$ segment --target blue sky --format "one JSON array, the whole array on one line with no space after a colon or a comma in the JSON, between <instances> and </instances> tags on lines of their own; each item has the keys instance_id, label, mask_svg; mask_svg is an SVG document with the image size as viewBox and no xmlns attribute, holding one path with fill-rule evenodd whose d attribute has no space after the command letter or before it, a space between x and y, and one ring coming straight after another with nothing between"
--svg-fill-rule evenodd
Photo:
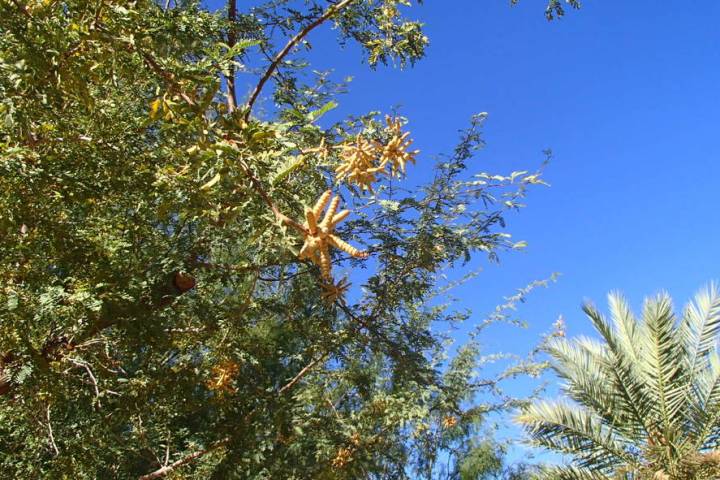
<instances>
[{"instance_id":1,"label":"blue sky","mask_svg":"<svg viewBox=\"0 0 720 480\"><path fill-rule=\"evenodd\" d=\"M536 168L543 160L542 149L553 148L554 158L544 174L553 187L535 190L527 200L528 208L510 217L509 230L517 240L528 240L527 251L504 255L499 266L488 266L479 278L455 291L463 307L473 308L478 320L515 289L557 271L563 275L550 289L537 291L519 313L531 324L523 333L502 326L488 331L484 338L488 351L526 352L560 314L566 318L569 336L591 332L578 307L584 299L591 299L604 308L606 294L615 288L625 292L637 310L644 296L666 288L681 306L700 286L720 277L719 224L716 213L717 181L720 176L720 30L720 3L712 1L680 2L586 0L581 11L572 11L560 21L547 22L543 16L544 0L523 0L513 8L504 0L427 0L426 5L412 9L410 15L423 21L431 42L427 58L405 72L390 68L368 69L356 48L339 49L327 28L309 37L314 46L310 56L315 69L334 69L339 79L349 74L355 77L336 114L361 113L371 110L387 111L399 104L423 156L408 182L422 180L433 154L449 152L472 113L489 112L484 135L487 145L470 168L497 173Z\"/></svg>"},{"instance_id":2,"label":"blue sky","mask_svg":"<svg viewBox=\"0 0 720 480\"><path fill-rule=\"evenodd\" d=\"M589 332L578 306L586 298L602 305L609 290L621 289L638 309L644 296L666 288L682 305L699 287L720 276L718 242L720 223L716 219L715 193L720 172L720 91L720 33L717 29L720 3L710 1L687 3L588 1L559 21L547 22L543 15L544 1L525 0L513 8L505 0L430 1L410 14L425 22L431 42L427 57L410 70L367 69L355 48L338 49L322 41L333 37L327 30L315 35L312 57L314 68L334 68L338 76L354 75L349 94L340 98L340 113L388 110L399 104L424 158L450 150L471 114L483 111L490 113L485 130L486 149L480 152L472 169L501 173L538 167L543 158L542 149L552 148L555 156L545 175L552 188L536 190L527 200L528 208L510 217L509 232L530 244L525 252L505 255L498 266L489 266L478 279L455 292L463 302L481 315L516 288L557 271L563 274L555 285L534 295L522 312L532 327L521 335L501 331L487 339L489 345L527 348L560 314L566 318L570 335ZM422 158L409 181L423 178Z\"/></svg>"}]
</instances>

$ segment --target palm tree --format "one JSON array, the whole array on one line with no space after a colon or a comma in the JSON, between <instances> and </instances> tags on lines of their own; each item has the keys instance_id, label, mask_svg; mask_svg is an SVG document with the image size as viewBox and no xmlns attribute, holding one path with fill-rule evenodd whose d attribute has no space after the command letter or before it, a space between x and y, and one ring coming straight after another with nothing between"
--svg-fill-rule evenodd
<instances>
[{"instance_id":1,"label":"palm tree","mask_svg":"<svg viewBox=\"0 0 720 480\"><path fill-rule=\"evenodd\" d=\"M720 295L713 284L697 294L677 320L669 296L664 294L645 300L641 319L636 318L620 294L609 295L610 322L589 303L583 309L603 341L585 337L569 340L560 336L549 341L547 349L553 359L553 368L564 382L561 388L566 398L533 403L517 417L535 444L565 456L568 464L547 469L542 477L555 480L603 480L607 479L644 480L707 480L720 478L720 356L718 352L718 334L720 330Z\"/></svg>"}]
</instances>

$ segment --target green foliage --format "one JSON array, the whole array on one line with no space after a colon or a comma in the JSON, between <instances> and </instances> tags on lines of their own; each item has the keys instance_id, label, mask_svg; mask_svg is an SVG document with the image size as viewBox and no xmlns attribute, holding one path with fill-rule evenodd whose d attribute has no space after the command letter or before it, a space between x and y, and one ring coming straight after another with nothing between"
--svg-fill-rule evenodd
<instances>
[{"instance_id":1,"label":"green foliage","mask_svg":"<svg viewBox=\"0 0 720 480\"><path fill-rule=\"evenodd\" d=\"M543 447L568 455L572 462L570 466L547 469L545 479L610 479L697 480L718 478L720 474L720 454L717 450L717 439L720 429L717 413L720 409L720 358L718 354L717 337L720 332L720 293L712 286L697 294L678 321L673 313L670 298L665 294L646 300L640 320L635 317L619 294L610 294L611 324L591 304L584 307L585 312L602 338L602 342L587 338L572 340L557 337L548 344L548 351L555 361L554 369L564 381L563 390L569 399L534 403L517 418L528 430L534 442Z\"/></svg>"},{"instance_id":2,"label":"green foliage","mask_svg":"<svg viewBox=\"0 0 720 480\"><path fill-rule=\"evenodd\" d=\"M473 447L463 458L459 468L460 480L476 480L484 478L489 478L500 473L503 468L502 453L498 451L496 446L489 442L485 442L479 445Z\"/></svg>"},{"instance_id":3,"label":"green foliage","mask_svg":"<svg viewBox=\"0 0 720 480\"><path fill-rule=\"evenodd\" d=\"M553 20L562 17L566 14L565 9L563 3L574 9L579 9L582 3L578 0L556 0L549 0L545 11L545 15L548 20ZM511 0L511 4L513 5L517 4L521 0Z\"/></svg>"},{"instance_id":4,"label":"green foliage","mask_svg":"<svg viewBox=\"0 0 720 480\"><path fill-rule=\"evenodd\" d=\"M466 173L480 140L481 116L475 117L453 154L423 168L434 168L434 181L413 191L394 188L383 175L374 195L365 195L334 179L343 146L358 135L385 146L393 136L374 113L320 127L321 116L337 105L335 97L343 88L322 75L306 86L306 64L281 54L272 68L265 56L292 35L326 19L337 27L343 40L361 42L370 63L411 64L422 56L427 42L419 24L402 16L400 0L337 2L335 11L323 11L324 2L267 2L227 20L225 12L207 12L195 1L180 1L170 9L151 1L31 0L0 2L0 278L0 469L7 478L137 478L150 473L196 478L405 478L415 466L431 473L441 451L466 440L491 406L477 403L477 395L496 384L477 380L478 347L475 339L448 365L444 341L434 327L467 318L434 301L444 287L440 273L479 254L495 261L501 252L522 247L503 232L505 212L519 208L528 187L542 182L537 173L519 172L506 176ZM359 285L345 296L329 295L316 258L301 260L297 255L308 231L298 223L326 189L333 189L355 212L335 230L340 239L366 248L370 257L345 255L349 248L331 250L333 270L345 269ZM235 71L259 69L276 82L272 108L262 119L222 90Z\"/></svg>"}]
</instances>

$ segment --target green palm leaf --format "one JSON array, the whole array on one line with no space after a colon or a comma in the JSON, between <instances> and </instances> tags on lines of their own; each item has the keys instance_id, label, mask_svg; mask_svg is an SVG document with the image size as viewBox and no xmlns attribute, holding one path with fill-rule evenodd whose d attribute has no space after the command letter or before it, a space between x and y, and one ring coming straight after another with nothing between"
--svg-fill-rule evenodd
<instances>
[{"instance_id":1,"label":"green palm leaf","mask_svg":"<svg viewBox=\"0 0 720 480\"><path fill-rule=\"evenodd\" d=\"M580 340L570 341L563 339L557 339L549 344L548 351L557 361L554 365L555 372L565 381L563 389L571 399L581 404L590 406L607 424L616 425L620 433L627 438L635 438L637 433L633 427L633 408L625 402L624 398L614 394L605 387L615 380L606 367L608 363L608 352L591 339L585 338ZM631 427L625 430L625 426Z\"/></svg>"},{"instance_id":2,"label":"green palm leaf","mask_svg":"<svg viewBox=\"0 0 720 480\"><path fill-rule=\"evenodd\" d=\"M561 467L550 467L545 469L540 473L539 478L543 480L610 480L612 478L603 474L571 466L563 466Z\"/></svg>"},{"instance_id":3,"label":"green palm leaf","mask_svg":"<svg viewBox=\"0 0 720 480\"><path fill-rule=\"evenodd\" d=\"M633 463L633 457L620 437L603 423L602 419L589 411L562 401L556 402L539 402L530 406L516 419L532 432L533 441L541 446L564 453L570 453L576 456L580 466L597 471L602 471L624 463Z\"/></svg>"},{"instance_id":4,"label":"green palm leaf","mask_svg":"<svg viewBox=\"0 0 720 480\"><path fill-rule=\"evenodd\" d=\"M553 360L553 368L563 382L562 390L567 398L551 402L541 401L529 406L516 418L529 434L534 444L562 454L569 459L568 465L546 468L540 478L590 480L717 480L720 440L720 354L717 349L720 330L720 292L713 284L701 291L684 310L680 321L676 321L670 297L666 293L646 300L639 319L633 314L624 298L615 292L609 296L610 322L590 303L582 307L600 336L600 341L583 337L570 340L557 337L545 347Z\"/></svg>"}]
</instances>

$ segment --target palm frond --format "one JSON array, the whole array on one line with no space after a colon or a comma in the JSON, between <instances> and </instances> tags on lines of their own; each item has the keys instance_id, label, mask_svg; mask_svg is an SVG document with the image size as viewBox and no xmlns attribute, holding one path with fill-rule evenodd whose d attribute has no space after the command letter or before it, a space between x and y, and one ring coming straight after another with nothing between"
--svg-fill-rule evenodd
<instances>
[{"instance_id":1,"label":"palm frond","mask_svg":"<svg viewBox=\"0 0 720 480\"><path fill-rule=\"evenodd\" d=\"M530 431L533 442L540 446L564 453L573 455L577 460L577 466L600 472L636 462L634 456L628 451L626 443L609 428L603 424L602 419L585 409L561 401L553 402L543 401L530 405L516 419Z\"/></svg>"},{"instance_id":2,"label":"palm frond","mask_svg":"<svg viewBox=\"0 0 720 480\"><path fill-rule=\"evenodd\" d=\"M615 379L605 366L608 362L607 351L599 344L587 338L582 338L577 340L556 339L548 344L547 351L556 361L552 364L559 377L565 380L563 391L573 400L592 409L607 425L611 425L624 437L630 439L638 438L637 419L632 417L634 413L632 406L627 404L622 397L614 394L608 386L614 383Z\"/></svg>"},{"instance_id":3,"label":"palm frond","mask_svg":"<svg viewBox=\"0 0 720 480\"><path fill-rule=\"evenodd\" d=\"M720 294L716 284L712 283L697 293L692 301L685 308L680 328L680 332L688 355L690 372L693 376L706 367L708 359L708 353L716 349L720 327Z\"/></svg>"},{"instance_id":4,"label":"palm frond","mask_svg":"<svg viewBox=\"0 0 720 480\"><path fill-rule=\"evenodd\" d=\"M639 339L643 346L643 354L639 362L643 376L649 388L646 389L651 399L651 410L656 429L669 439L683 421L681 410L685 402L682 386L682 370L681 365L684 356L677 332L671 298L666 294L661 294L656 297L645 301L643 312L643 334Z\"/></svg>"},{"instance_id":5,"label":"palm frond","mask_svg":"<svg viewBox=\"0 0 720 480\"><path fill-rule=\"evenodd\" d=\"M637 363L633 359L629 351L631 347L619 337L614 329L593 305L587 303L583 305L583 310L607 344L608 356L606 368L614 377L615 394L619 395L632 413L632 415L647 434L653 430L652 425L649 419L653 408L651 396L647 390L647 381Z\"/></svg>"},{"instance_id":6,"label":"palm frond","mask_svg":"<svg viewBox=\"0 0 720 480\"><path fill-rule=\"evenodd\" d=\"M637 320L635 316L632 312L626 299L620 292L611 292L608 296L608 301L611 319L615 327L619 341L622 343L629 357L636 361L642 357L641 344L638 340L641 335L642 325Z\"/></svg>"},{"instance_id":7,"label":"palm frond","mask_svg":"<svg viewBox=\"0 0 720 480\"><path fill-rule=\"evenodd\" d=\"M694 389L696 396L692 398L690 419L692 427L689 432L694 442L695 449L700 450L711 448L716 449L720 444L720 356L716 350L708 354L706 369L701 371L695 376Z\"/></svg>"},{"instance_id":8,"label":"palm frond","mask_svg":"<svg viewBox=\"0 0 720 480\"><path fill-rule=\"evenodd\" d=\"M686 415L693 426L693 430L698 436L691 439L697 447L706 442L706 438L716 427L720 396L720 374L718 366L717 339L720 332L720 294L716 284L712 283L696 294L693 300L685 307L680 327L680 335L684 346L686 357L684 363L686 371L686 380L681 394L688 397L687 407L688 411Z\"/></svg>"},{"instance_id":9,"label":"palm frond","mask_svg":"<svg viewBox=\"0 0 720 480\"><path fill-rule=\"evenodd\" d=\"M586 469L579 468L572 466L556 466L552 467L546 467L542 469L538 476L539 480L612 480L612 477Z\"/></svg>"},{"instance_id":10,"label":"palm frond","mask_svg":"<svg viewBox=\"0 0 720 480\"><path fill-rule=\"evenodd\" d=\"M640 320L633 315L625 299L615 292L609 296L611 322L589 303L582 308L601 337L601 341L583 337L573 339L557 338L547 344L546 349L553 359L552 366L563 382L562 390L568 400L535 403L526 408L517 420L523 425L535 444L570 457L569 464L545 469L541 478L557 480L568 479L593 480L717 480L720 474L720 329L720 292L714 284L697 294L684 311L680 321L676 321L670 297L664 293L645 301Z\"/></svg>"}]
</instances>

